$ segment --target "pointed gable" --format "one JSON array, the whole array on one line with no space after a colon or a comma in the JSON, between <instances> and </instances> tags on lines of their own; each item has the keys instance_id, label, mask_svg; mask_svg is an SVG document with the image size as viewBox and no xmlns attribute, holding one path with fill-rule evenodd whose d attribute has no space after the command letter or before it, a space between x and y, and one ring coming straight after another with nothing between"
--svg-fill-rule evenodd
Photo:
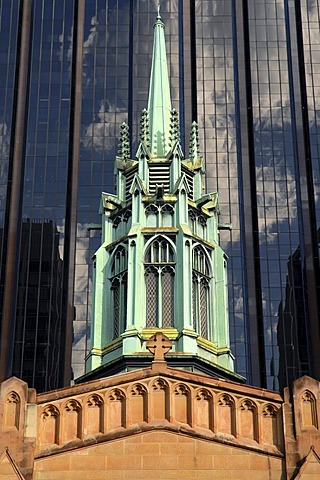
<instances>
[{"instance_id":1,"label":"pointed gable","mask_svg":"<svg viewBox=\"0 0 320 480\"><path fill-rule=\"evenodd\" d=\"M295 480L316 480L320 478L320 456L315 450L313 446L311 446L310 450L304 462L301 467L299 472Z\"/></svg>"},{"instance_id":2,"label":"pointed gable","mask_svg":"<svg viewBox=\"0 0 320 480\"><path fill-rule=\"evenodd\" d=\"M134 194L137 190L140 193L147 194L145 187L142 180L141 179L138 174L135 174L134 178L131 185L130 190L129 189L130 194Z\"/></svg>"},{"instance_id":3,"label":"pointed gable","mask_svg":"<svg viewBox=\"0 0 320 480\"><path fill-rule=\"evenodd\" d=\"M0 458L0 480L17 480L15 479L25 480L14 460L9 452L8 448L5 448Z\"/></svg>"},{"instance_id":4,"label":"pointed gable","mask_svg":"<svg viewBox=\"0 0 320 480\"><path fill-rule=\"evenodd\" d=\"M187 194L190 192L190 188L185 174L183 173L176 183L174 190L174 193L178 193L177 192L182 190L184 188Z\"/></svg>"}]
</instances>

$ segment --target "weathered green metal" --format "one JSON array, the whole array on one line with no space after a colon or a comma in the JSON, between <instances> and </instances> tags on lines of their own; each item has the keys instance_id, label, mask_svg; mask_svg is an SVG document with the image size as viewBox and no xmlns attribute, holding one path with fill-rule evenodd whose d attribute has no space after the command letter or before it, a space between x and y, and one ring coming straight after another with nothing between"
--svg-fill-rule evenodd
<instances>
[{"instance_id":1,"label":"weathered green metal","mask_svg":"<svg viewBox=\"0 0 320 480\"><path fill-rule=\"evenodd\" d=\"M152 156L159 157L166 156L170 149L170 121L172 108L171 105L170 88L167 63L165 42L164 29L164 25L159 14L157 20L154 26L154 40L152 61L149 90L148 107L150 131L150 141L151 147L150 149Z\"/></svg>"},{"instance_id":2,"label":"weathered green metal","mask_svg":"<svg viewBox=\"0 0 320 480\"><path fill-rule=\"evenodd\" d=\"M121 127L119 154L115 161L116 195L102 193L100 211L102 218L102 243L94 257L92 340L92 348L86 361L87 373L105 364L114 364L121 359L147 355L146 340L160 329L173 341L173 348L166 358L195 358L207 366L215 366L222 371L233 371L233 357L230 350L229 339L226 256L219 244L219 206L217 193L203 194L204 161L199 152L198 128L196 122L191 125L189 158L184 161L179 136L179 121L177 112L171 108L168 72L165 49L164 26L159 15L154 27L154 41L148 107L142 113L140 129L140 140L135 159L130 159L129 144L129 129L125 123Z\"/></svg>"}]
</instances>

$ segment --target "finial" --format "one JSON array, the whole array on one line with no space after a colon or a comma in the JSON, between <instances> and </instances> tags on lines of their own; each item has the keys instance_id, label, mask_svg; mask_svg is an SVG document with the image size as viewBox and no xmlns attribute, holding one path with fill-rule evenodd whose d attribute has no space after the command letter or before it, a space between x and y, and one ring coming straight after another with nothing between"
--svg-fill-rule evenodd
<instances>
[{"instance_id":1,"label":"finial","mask_svg":"<svg viewBox=\"0 0 320 480\"><path fill-rule=\"evenodd\" d=\"M125 160L127 160L130 156L130 144L129 127L127 123L123 122L120 127L120 131L119 148L118 152L119 156Z\"/></svg>"},{"instance_id":2,"label":"finial","mask_svg":"<svg viewBox=\"0 0 320 480\"><path fill-rule=\"evenodd\" d=\"M173 147L177 141L180 141L180 135L179 118L178 111L177 113L176 109L172 109L170 113L170 146Z\"/></svg>"},{"instance_id":3,"label":"finial","mask_svg":"<svg viewBox=\"0 0 320 480\"><path fill-rule=\"evenodd\" d=\"M161 20L160 9L160 2L157 7L157 20Z\"/></svg>"},{"instance_id":4,"label":"finial","mask_svg":"<svg viewBox=\"0 0 320 480\"><path fill-rule=\"evenodd\" d=\"M144 108L141 115L140 126L140 139L145 145L149 150L150 147L150 137L149 124L149 120L148 111Z\"/></svg>"},{"instance_id":5,"label":"finial","mask_svg":"<svg viewBox=\"0 0 320 480\"><path fill-rule=\"evenodd\" d=\"M194 121L191 126L190 140L189 149L189 154L190 160L194 163L197 159L199 155L199 133L198 124Z\"/></svg>"}]
</instances>

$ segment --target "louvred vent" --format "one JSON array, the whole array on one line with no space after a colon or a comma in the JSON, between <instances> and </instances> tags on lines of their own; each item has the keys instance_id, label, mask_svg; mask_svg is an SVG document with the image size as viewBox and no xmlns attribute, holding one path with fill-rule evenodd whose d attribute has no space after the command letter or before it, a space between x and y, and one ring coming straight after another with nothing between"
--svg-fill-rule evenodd
<instances>
[{"instance_id":1,"label":"louvred vent","mask_svg":"<svg viewBox=\"0 0 320 480\"><path fill-rule=\"evenodd\" d=\"M136 165L135 167L129 170L126 174L126 185L125 189L126 199L127 203L131 198L131 196L129 192L133 181L134 176L138 169Z\"/></svg>"},{"instance_id":2,"label":"louvred vent","mask_svg":"<svg viewBox=\"0 0 320 480\"><path fill-rule=\"evenodd\" d=\"M164 193L169 193L170 189L170 165L166 164L149 164L149 193L154 194L156 191L156 185L164 185Z\"/></svg>"}]
</instances>

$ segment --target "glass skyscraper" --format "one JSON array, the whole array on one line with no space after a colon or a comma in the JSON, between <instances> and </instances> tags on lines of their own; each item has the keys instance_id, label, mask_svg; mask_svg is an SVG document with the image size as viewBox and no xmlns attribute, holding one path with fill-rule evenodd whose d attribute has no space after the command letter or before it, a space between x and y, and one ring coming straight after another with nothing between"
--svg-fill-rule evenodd
<instances>
[{"instance_id":1,"label":"glass skyscraper","mask_svg":"<svg viewBox=\"0 0 320 480\"><path fill-rule=\"evenodd\" d=\"M320 281L319 251L320 233L320 0L161 0L161 14L166 26L167 49L173 106L180 112L181 136L184 148L188 148L190 123L198 121L201 150L206 159L206 191L218 191L222 223L232 223L234 229L221 231L221 245L229 256L229 293L231 342L236 361L236 371L254 384L277 389L304 373L320 378L320 365L317 358L320 347L319 325ZM121 123L127 120L135 142L130 148L133 156L138 139L140 114L147 102L153 30L158 0L0 0L0 233L1 371L3 376L15 374L40 390L55 388L69 382L73 374L75 378L83 373L91 311L91 257L100 244L99 207L100 192L113 190L113 167Z\"/></svg>"}]
</instances>

